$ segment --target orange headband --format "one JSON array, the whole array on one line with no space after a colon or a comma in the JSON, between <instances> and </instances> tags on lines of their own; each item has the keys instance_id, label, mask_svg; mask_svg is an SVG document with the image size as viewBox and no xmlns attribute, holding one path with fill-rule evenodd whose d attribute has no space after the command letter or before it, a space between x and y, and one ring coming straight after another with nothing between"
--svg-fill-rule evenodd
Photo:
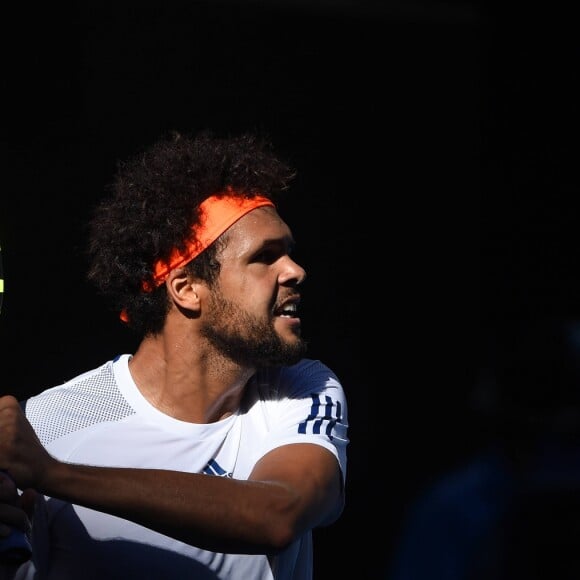
<instances>
[{"instance_id":1,"label":"orange headband","mask_svg":"<svg viewBox=\"0 0 580 580\"><path fill-rule=\"evenodd\" d=\"M167 278L171 270L183 266L201 253L223 233L245 214L256 208L263 206L274 206L273 202L268 198L261 196L249 198L228 195L222 196L213 195L200 203L201 221L199 225L192 227L193 236L187 241L186 250L182 253L175 248L172 252L168 261L158 260L154 265L154 287L161 285Z\"/></svg>"},{"instance_id":2,"label":"orange headband","mask_svg":"<svg viewBox=\"0 0 580 580\"><path fill-rule=\"evenodd\" d=\"M168 261L160 260L156 261L153 266L154 273L152 285L143 282L143 289L148 292L161 285L167 278L171 270L183 266L201 253L224 232L245 214L258 207L265 206L275 206L271 200L262 196L257 196L250 198L228 195L214 195L204 200L200 205L201 217L201 224L192 227L193 236L187 242L185 251L181 253L176 248L172 252ZM128 315L124 309L120 314L121 321L128 322Z\"/></svg>"}]
</instances>

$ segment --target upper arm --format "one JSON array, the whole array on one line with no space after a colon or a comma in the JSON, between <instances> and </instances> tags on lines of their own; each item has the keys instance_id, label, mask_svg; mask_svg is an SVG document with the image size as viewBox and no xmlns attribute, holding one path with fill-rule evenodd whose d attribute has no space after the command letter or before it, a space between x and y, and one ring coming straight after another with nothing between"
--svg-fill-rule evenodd
<instances>
[{"instance_id":1,"label":"upper arm","mask_svg":"<svg viewBox=\"0 0 580 580\"><path fill-rule=\"evenodd\" d=\"M270 451L257 462L249 477L250 480L266 482L281 485L294 499L289 504L289 517L294 521L295 531L309 529L321 525L327 525L337 518L341 511L344 503L343 476L337 459L326 447L309 443L297 443L284 445Z\"/></svg>"},{"instance_id":2,"label":"upper arm","mask_svg":"<svg viewBox=\"0 0 580 580\"><path fill-rule=\"evenodd\" d=\"M344 487L347 460L346 455L348 422L346 400L341 384L329 368L318 361L304 360L292 367L287 367L268 384L273 385L277 397L268 400L268 392L262 397L268 428L266 437L262 437L256 452L257 460L248 476L249 480L267 484L271 493L267 517L269 525L277 531L284 530L288 537L298 535L309 529L332 523L341 513L344 503Z\"/></svg>"}]
</instances>

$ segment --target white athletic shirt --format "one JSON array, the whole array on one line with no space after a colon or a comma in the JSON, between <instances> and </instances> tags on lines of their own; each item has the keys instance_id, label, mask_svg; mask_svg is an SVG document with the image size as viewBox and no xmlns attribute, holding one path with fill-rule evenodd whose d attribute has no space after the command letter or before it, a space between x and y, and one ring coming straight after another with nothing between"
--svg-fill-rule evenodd
<instances>
[{"instance_id":1,"label":"white athletic shirt","mask_svg":"<svg viewBox=\"0 0 580 580\"><path fill-rule=\"evenodd\" d=\"M344 481L346 476L347 408L343 388L333 372L319 361L306 359L293 366L258 373L250 383L242 408L234 415L213 424L194 424L174 419L153 407L141 394L131 377L128 365L130 355L124 354L61 385L51 388L25 401L25 412L44 446L55 457L66 462L99 466L169 469L246 480L258 460L272 449L291 443L311 443L325 447L338 459ZM19 569L17 578L24 580L173 580L308 580L312 578L312 534L308 532L276 557L215 553L193 547L123 519L47 497L41 497L35 513L32 536L35 557ZM339 501L327 525L339 516L343 504Z\"/></svg>"}]
</instances>

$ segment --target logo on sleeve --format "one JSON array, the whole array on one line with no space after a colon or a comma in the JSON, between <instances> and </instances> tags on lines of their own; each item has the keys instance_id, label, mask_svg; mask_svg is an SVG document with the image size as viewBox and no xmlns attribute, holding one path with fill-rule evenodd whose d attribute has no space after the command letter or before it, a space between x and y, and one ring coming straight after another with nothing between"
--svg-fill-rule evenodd
<instances>
[{"instance_id":1,"label":"logo on sleeve","mask_svg":"<svg viewBox=\"0 0 580 580\"><path fill-rule=\"evenodd\" d=\"M302 434L310 433L315 434L325 433L332 441L335 424L342 422L342 411L340 401L334 401L330 396L326 395L323 403L318 393L311 396L313 402L311 408L310 413L306 420L300 423L298 427L298 432Z\"/></svg>"},{"instance_id":2,"label":"logo on sleeve","mask_svg":"<svg viewBox=\"0 0 580 580\"><path fill-rule=\"evenodd\" d=\"M203 470L203 474L212 475L231 478L233 477L233 473L225 470L219 465L215 459L213 459L208 462Z\"/></svg>"}]
</instances>

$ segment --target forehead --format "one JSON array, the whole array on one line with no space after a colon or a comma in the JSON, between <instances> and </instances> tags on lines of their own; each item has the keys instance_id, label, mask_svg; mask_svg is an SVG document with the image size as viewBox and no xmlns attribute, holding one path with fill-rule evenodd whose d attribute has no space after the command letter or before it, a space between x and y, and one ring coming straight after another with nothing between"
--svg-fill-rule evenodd
<instances>
[{"instance_id":1,"label":"forehead","mask_svg":"<svg viewBox=\"0 0 580 580\"><path fill-rule=\"evenodd\" d=\"M291 230L278 213L275 208L269 206L265 206L254 209L242 217L227 230L227 248L233 248L237 246L239 250L246 249L253 245L257 245L273 241L281 241L292 242L292 237Z\"/></svg>"},{"instance_id":2,"label":"forehead","mask_svg":"<svg viewBox=\"0 0 580 580\"><path fill-rule=\"evenodd\" d=\"M263 206L252 210L242 217L228 229L229 234L233 236L256 235L256 236L265 235L268 233L277 237L284 237L290 235L290 229L284 220L281 218L276 209L270 206Z\"/></svg>"}]
</instances>

